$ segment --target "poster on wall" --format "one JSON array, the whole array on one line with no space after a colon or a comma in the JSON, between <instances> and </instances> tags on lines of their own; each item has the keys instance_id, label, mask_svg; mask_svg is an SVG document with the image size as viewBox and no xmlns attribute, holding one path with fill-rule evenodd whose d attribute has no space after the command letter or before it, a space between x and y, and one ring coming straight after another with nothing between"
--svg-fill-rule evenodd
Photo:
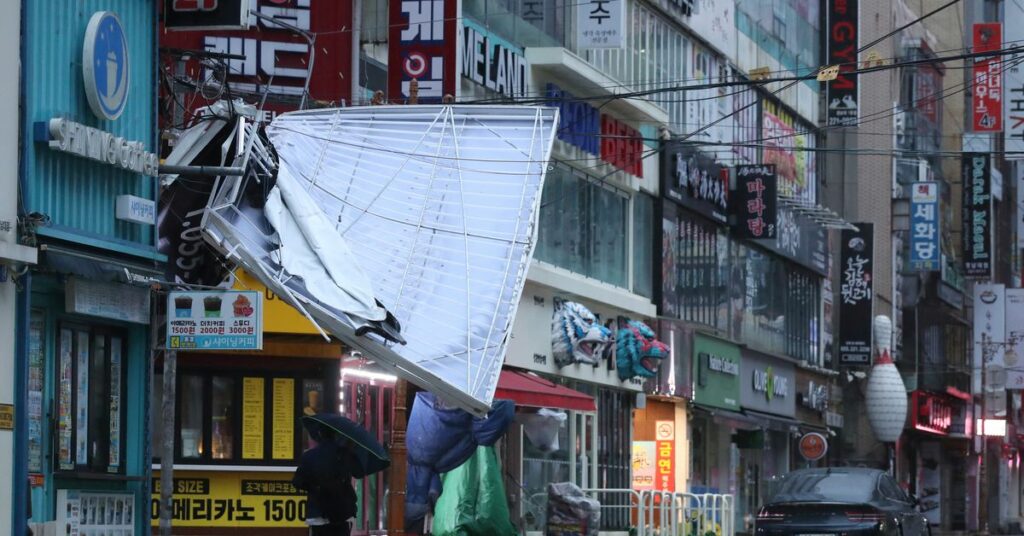
<instances>
[{"instance_id":1,"label":"poster on wall","mask_svg":"<svg viewBox=\"0 0 1024 536\"><path fill-rule=\"evenodd\" d=\"M911 199L910 267L911 271L939 271L941 267L941 258L939 222L939 183L933 182L916 182L911 185L912 192Z\"/></svg>"},{"instance_id":2,"label":"poster on wall","mask_svg":"<svg viewBox=\"0 0 1024 536\"><path fill-rule=\"evenodd\" d=\"M1002 74L1003 60L994 56L974 60L972 71L973 85L971 104L972 108L972 131L977 132L1002 132L1003 111L1002 106L1003 93ZM998 51L1002 45L1001 23L976 23L973 27L973 52L980 53Z\"/></svg>"},{"instance_id":3,"label":"poster on wall","mask_svg":"<svg viewBox=\"0 0 1024 536\"><path fill-rule=\"evenodd\" d=\"M72 331L68 329L62 329L60 335L59 390L58 413L58 469L63 470L70 470L74 468L73 452L72 425L73 418L72 407L73 364L72 360L73 338Z\"/></svg>"},{"instance_id":4,"label":"poster on wall","mask_svg":"<svg viewBox=\"0 0 1024 536\"><path fill-rule=\"evenodd\" d=\"M256 102L267 92L265 109L274 114L298 109L308 80L307 102L318 101L338 106L351 102L351 49L352 7L350 2L331 0L241 0L245 5L247 30L200 30L159 32L161 47L204 51L235 55L242 58L226 60L226 73L220 73L196 59L189 59L185 65L189 73L201 73L202 78L223 78L230 86L233 93L248 94L250 102ZM311 49L307 37L280 25L276 21L315 35L315 47ZM261 18L247 12L250 6L259 11ZM196 98L195 106L205 105L210 101ZM209 0L193 0L198 4L218 4ZM217 0L224 6L240 0ZM174 63L179 58L168 56ZM168 0L181 2L189 0Z\"/></svg>"},{"instance_id":5,"label":"poster on wall","mask_svg":"<svg viewBox=\"0 0 1024 536\"><path fill-rule=\"evenodd\" d=\"M108 436L109 444L109 457L107 471L111 473L116 473L120 470L121 462L121 437L122 393L122 350L123 346L122 339L113 336L110 340L109 387L109 432Z\"/></svg>"},{"instance_id":6,"label":"poster on wall","mask_svg":"<svg viewBox=\"0 0 1024 536\"><path fill-rule=\"evenodd\" d=\"M406 0L389 2L388 99L391 103L400 104L407 102L410 96L411 81L417 79L419 102L423 104L439 103L446 94L456 98L459 84L457 57L458 29L458 0Z\"/></svg>"},{"instance_id":7,"label":"poster on wall","mask_svg":"<svg viewBox=\"0 0 1024 536\"><path fill-rule=\"evenodd\" d=\"M43 396L45 381L45 356L43 343L45 327L45 320L41 313L33 313L29 325L28 352L27 418L28 426L28 439L27 466L29 473L41 473L43 469Z\"/></svg>"},{"instance_id":8,"label":"poster on wall","mask_svg":"<svg viewBox=\"0 0 1024 536\"><path fill-rule=\"evenodd\" d=\"M873 223L856 223L857 231L845 229L841 232L841 245L839 303L839 365L870 365L872 353L872 332L874 252Z\"/></svg>"},{"instance_id":9,"label":"poster on wall","mask_svg":"<svg viewBox=\"0 0 1024 536\"><path fill-rule=\"evenodd\" d=\"M90 416L89 381L90 362L89 357L90 338L89 332L76 332L76 367L77 371L76 392L75 433L75 464L80 465L87 465L89 461L88 425ZM100 412L100 407L94 409Z\"/></svg>"},{"instance_id":10,"label":"poster on wall","mask_svg":"<svg viewBox=\"0 0 1024 536\"><path fill-rule=\"evenodd\" d=\"M625 35L626 0L580 0L576 3L577 9L576 40L578 48L595 48L606 49L622 47Z\"/></svg>"},{"instance_id":11,"label":"poster on wall","mask_svg":"<svg viewBox=\"0 0 1024 536\"><path fill-rule=\"evenodd\" d=\"M828 107L827 112L827 123L829 127L842 126L856 126L858 121L858 83L856 74L859 39L859 23L858 0L826 0L828 13L828 65L839 65L839 73L836 79L825 83Z\"/></svg>"},{"instance_id":12,"label":"poster on wall","mask_svg":"<svg viewBox=\"0 0 1024 536\"><path fill-rule=\"evenodd\" d=\"M736 165L736 188L733 203L733 211L736 216L734 233L738 238L755 239L770 239L776 237L777 209L777 183L774 165L767 164L763 165Z\"/></svg>"},{"instance_id":13,"label":"poster on wall","mask_svg":"<svg viewBox=\"0 0 1024 536\"><path fill-rule=\"evenodd\" d=\"M632 489L638 491L645 491L654 490L656 471L656 441L634 441L632 445L632 454L631 458L632 472Z\"/></svg>"},{"instance_id":14,"label":"poster on wall","mask_svg":"<svg viewBox=\"0 0 1024 536\"><path fill-rule=\"evenodd\" d=\"M993 211L991 189L990 159L987 153L965 153L962 157L962 183L964 188L962 217L963 217L963 233L964 275L969 278L988 279L992 277L993 268L992 247L993 226L992 219Z\"/></svg>"},{"instance_id":15,"label":"poster on wall","mask_svg":"<svg viewBox=\"0 0 1024 536\"><path fill-rule=\"evenodd\" d=\"M1002 58L1003 63L1004 87L1004 114L1005 158L1009 160L1019 160L1024 159L1024 60L1024 53L1019 53L1014 55ZM1008 24L1004 29L1004 43L1013 44L1024 43L1024 24ZM1005 2L1003 6L1004 12L1004 20L1020 21L1024 19L1024 2Z\"/></svg>"}]
</instances>

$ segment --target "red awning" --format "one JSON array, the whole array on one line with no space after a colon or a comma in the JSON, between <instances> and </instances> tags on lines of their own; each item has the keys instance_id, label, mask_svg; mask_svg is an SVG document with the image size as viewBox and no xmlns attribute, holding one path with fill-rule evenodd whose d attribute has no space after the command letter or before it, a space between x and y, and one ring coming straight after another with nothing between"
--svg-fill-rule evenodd
<instances>
[{"instance_id":1,"label":"red awning","mask_svg":"<svg viewBox=\"0 0 1024 536\"><path fill-rule=\"evenodd\" d=\"M559 409L592 412L596 410L594 398L588 395L554 383L533 373L503 369L500 376L494 398L512 400L518 406Z\"/></svg>"}]
</instances>

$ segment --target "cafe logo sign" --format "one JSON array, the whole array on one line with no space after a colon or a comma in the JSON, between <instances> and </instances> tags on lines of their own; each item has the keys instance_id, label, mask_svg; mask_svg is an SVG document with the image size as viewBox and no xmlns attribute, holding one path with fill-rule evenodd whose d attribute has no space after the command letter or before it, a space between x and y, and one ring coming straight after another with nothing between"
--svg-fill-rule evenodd
<instances>
[{"instance_id":1,"label":"cafe logo sign","mask_svg":"<svg viewBox=\"0 0 1024 536\"><path fill-rule=\"evenodd\" d=\"M120 117L126 105L130 86L130 75L129 54L126 35L120 20L114 12L102 11L93 14L86 29L82 52L82 63L84 86L88 102L95 115L101 119L114 120Z\"/></svg>"},{"instance_id":2,"label":"cafe logo sign","mask_svg":"<svg viewBox=\"0 0 1024 536\"><path fill-rule=\"evenodd\" d=\"M788 378L775 375L771 367L768 367L764 370L754 370L753 375L753 390L759 393L763 393L769 402L775 397L784 398L788 396Z\"/></svg>"},{"instance_id":3,"label":"cafe logo sign","mask_svg":"<svg viewBox=\"0 0 1024 536\"><path fill-rule=\"evenodd\" d=\"M706 359L708 368L709 370L732 376L739 376L739 364L727 358L711 354L700 354L701 359Z\"/></svg>"}]
</instances>

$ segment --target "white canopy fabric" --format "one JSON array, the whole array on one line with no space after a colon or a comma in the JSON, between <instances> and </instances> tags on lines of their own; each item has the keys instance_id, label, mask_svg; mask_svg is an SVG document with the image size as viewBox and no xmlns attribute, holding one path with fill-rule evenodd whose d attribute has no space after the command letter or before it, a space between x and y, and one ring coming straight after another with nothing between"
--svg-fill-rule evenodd
<instances>
[{"instance_id":1,"label":"white canopy fabric","mask_svg":"<svg viewBox=\"0 0 1024 536\"><path fill-rule=\"evenodd\" d=\"M279 116L266 130L278 160L276 183L263 206L245 200L244 188L227 178L207 213L203 231L208 241L306 313L329 332L383 366L467 410L482 414L490 407L536 239L540 195L557 124L557 110L548 107L456 106L381 106L296 112ZM405 344L390 344L362 329L383 319L385 309L397 318Z\"/></svg>"}]
</instances>

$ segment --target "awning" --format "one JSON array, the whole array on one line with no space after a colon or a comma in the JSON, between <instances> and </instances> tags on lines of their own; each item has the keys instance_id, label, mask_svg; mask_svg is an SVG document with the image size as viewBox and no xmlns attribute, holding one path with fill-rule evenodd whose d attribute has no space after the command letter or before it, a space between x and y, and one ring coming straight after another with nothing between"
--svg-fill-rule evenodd
<instances>
[{"instance_id":1,"label":"awning","mask_svg":"<svg viewBox=\"0 0 1024 536\"><path fill-rule=\"evenodd\" d=\"M532 373L503 369L500 374L494 398L512 400L518 406L546 408L591 412L596 410L594 398L578 391L554 383Z\"/></svg>"},{"instance_id":2,"label":"awning","mask_svg":"<svg viewBox=\"0 0 1024 536\"><path fill-rule=\"evenodd\" d=\"M44 244L39 247L41 254L41 264L58 273L73 275L91 280L118 283L141 286L148 286L152 283L163 279L163 273L153 265L149 265L122 260L118 260L49 244Z\"/></svg>"},{"instance_id":3,"label":"awning","mask_svg":"<svg viewBox=\"0 0 1024 536\"><path fill-rule=\"evenodd\" d=\"M743 413L750 417L762 420L765 428L776 431L785 432L790 432L803 424L802 422L791 418L748 409L744 409Z\"/></svg>"}]
</instances>

